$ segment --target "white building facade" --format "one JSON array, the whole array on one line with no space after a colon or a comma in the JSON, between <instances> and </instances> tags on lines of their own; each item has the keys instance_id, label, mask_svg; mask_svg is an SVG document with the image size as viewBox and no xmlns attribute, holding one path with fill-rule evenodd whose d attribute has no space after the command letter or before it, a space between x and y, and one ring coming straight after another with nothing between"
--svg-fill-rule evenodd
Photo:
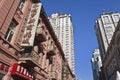
<instances>
[{"instance_id":1,"label":"white building facade","mask_svg":"<svg viewBox=\"0 0 120 80\"><path fill-rule=\"evenodd\" d=\"M95 29L97 38L100 51L102 60L103 60L103 59L105 56L106 50L107 52L108 45L109 45L111 40L116 27L117 27L118 22L120 18L120 13L116 13L113 12L109 13L104 13L100 16L101 17L97 19L95 25Z\"/></svg>"},{"instance_id":2,"label":"white building facade","mask_svg":"<svg viewBox=\"0 0 120 80\"><path fill-rule=\"evenodd\" d=\"M56 35L57 35L58 39L60 42L62 46L63 50L65 54L65 58L66 58L70 67L74 74L74 40L73 31L73 27L72 22L71 15L64 14L60 14L56 13L57 14L52 14L50 18L49 16L49 21L51 22L51 26L52 25Z\"/></svg>"}]
</instances>

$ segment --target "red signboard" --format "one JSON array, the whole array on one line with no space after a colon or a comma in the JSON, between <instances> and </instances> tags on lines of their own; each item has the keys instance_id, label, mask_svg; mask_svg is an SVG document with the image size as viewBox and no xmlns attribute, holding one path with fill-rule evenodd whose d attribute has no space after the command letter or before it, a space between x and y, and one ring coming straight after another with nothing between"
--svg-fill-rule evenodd
<instances>
[{"instance_id":1,"label":"red signboard","mask_svg":"<svg viewBox=\"0 0 120 80\"><path fill-rule=\"evenodd\" d=\"M6 72L8 72L9 66L5 65L7 64L1 63L0 64L0 70L2 70Z\"/></svg>"},{"instance_id":2,"label":"red signboard","mask_svg":"<svg viewBox=\"0 0 120 80\"><path fill-rule=\"evenodd\" d=\"M11 74L12 75L17 75L21 77L23 77L29 80L33 78L33 76L26 70L28 69L26 69L17 63L14 63L12 67Z\"/></svg>"}]
</instances>

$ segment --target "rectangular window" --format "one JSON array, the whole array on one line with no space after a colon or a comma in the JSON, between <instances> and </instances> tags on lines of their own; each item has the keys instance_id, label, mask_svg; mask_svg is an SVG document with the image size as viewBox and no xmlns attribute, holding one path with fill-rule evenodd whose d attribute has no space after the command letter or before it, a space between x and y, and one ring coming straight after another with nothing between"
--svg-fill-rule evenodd
<instances>
[{"instance_id":1,"label":"rectangular window","mask_svg":"<svg viewBox=\"0 0 120 80\"><path fill-rule=\"evenodd\" d=\"M2 79L5 75L0 73L0 80L2 80Z\"/></svg>"},{"instance_id":2,"label":"rectangular window","mask_svg":"<svg viewBox=\"0 0 120 80\"><path fill-rule=\"evenodd\" d=\"M115 21L117 21L118 22L120 18L119 15L114 15Z\"/></svg>"},{"instance_id":3,"label":"rectangular window","mask_svg":"<svg viewBox=\"0 0 120 80\"><path fill-rule=\"evenodd\" d=\"M16 26L19 24L13 19L11 22L6 34L5 39L10 42L12 38L16 28Z\"/></svg>"},{"instance_id":4,"label":"rectangular window","mask_svg":"<svg viewBox=\"0 0 120 80\"><path fill-rule=\"evenodd\" d=\"M105 25L106 24L110 23L109 17L107 16L102 17L104 18Z\"/></svg>"}]
</instances>

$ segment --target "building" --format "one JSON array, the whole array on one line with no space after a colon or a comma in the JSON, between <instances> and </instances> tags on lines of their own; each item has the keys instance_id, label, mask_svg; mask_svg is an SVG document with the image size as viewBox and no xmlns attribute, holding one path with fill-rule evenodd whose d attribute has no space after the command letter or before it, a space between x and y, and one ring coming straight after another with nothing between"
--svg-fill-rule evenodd
<instances>
[{"instance_id":1,"label":"building","mask_svg":"<svg viewBox=\"0 0 120 80\"><path fill-rule=\"evenodd\" d=\"M41 2L38 0L0 0L0 80L62 80L62 66L65 59L63 51L59 42L51 25L46 14Z\"/></svg>"},{"instance_id":2,"label":"building","mask_svg":"<svg viewBox=\"0 0 120 80\"><path fill-rule=\"evenodd\" d=\"M73 31L73 27L72 22L71 15L64 14L60 14L56 13L57 14L52 14L50 18L49 16L49 21L50 21L53 28L58 38L58 39L60 42L62 46L63 50L65 54L65 58L66 58L69 64L69 65L73 72L74 74L74 64L75 66L74 61L74 40Z\"/></svg>"},{"instance_id":3,"label":"building","mask_svg":"<svg viewBox=\"0 0 120 80\"><path fill-rule=\"evenodd\" d=\"M99 49L95 49L93 52L93 54L91 60L92 69L93 75L93 79L96 80L100 80L99 77L100 79L100 74L102 65L101 56L100 58L100 53Z\"/></svg>"},{"instance_id":4,"label":"building","mask_svg":"<svg viewBox=\"0 0 120 80\"><path fill-rule=\"evenodd\" d=\"M62 76L62 80L72 80L70 79L75 80L76 80L75 76L70 68L68 64L68 61L66 59L63 63L63 67Z\"/></svg>"},{"instance_id":5,"label":"building","mask_svg":"<svg viewBox=\"0 0 120 80\"><path fill-rule=\"evenodd\" d=\"M120 22L119 22L117 27L116 28L110 43L108 47L108 49L105 55L105 59L103 61L103 66L105 74L106 80L118 80L116 79L117 75L117 71L120 71Z\"/></svg>"},{"instance_id":6,"label":"building","mask_svg":"<svg viewBox=\"0 0 120 80\"><path fill-rule=\"evenodd\" d=\"M109 45L114 32L120 18L120 13L116 13L113 12L109 13L104 13L100 16L101 17L97 19L95 25L95 30L97 38L100 51L102 60L104 59L105 55L106 52Z\"/></svg>"}]
</instances>

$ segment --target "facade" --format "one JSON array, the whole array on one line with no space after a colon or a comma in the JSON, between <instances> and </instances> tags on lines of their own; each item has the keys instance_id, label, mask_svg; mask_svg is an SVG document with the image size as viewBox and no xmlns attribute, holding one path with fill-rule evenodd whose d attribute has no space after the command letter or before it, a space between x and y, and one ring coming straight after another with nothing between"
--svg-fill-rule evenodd
<instances>
[{"instance_id":1,"label":"facade","mask_svg":"<svg viewBox=\"0 0 120 80\"><path fill-rule=\"evenodd\" d=\"M62 67L64 60L65 60L63 51L60 44L48 19L42 5L39 0L0 0L0 80L62 80Z\"/></svg>"},{"instance_id":2,"label":"facade","mask_svg":"<svg viewBox=\"0 0 120 80\"><path fill-rule=\"evenodd\" d=\"M65 58L66 58L69 64L69 65L73 72L74 74L74 64L75 66L74 61L74 40L73 31L73 27L72 22L71 15L64 14L60 14L56 13L57 14L52 14L50 18L49 16L49 21L50 21L53 28L58 38L58 39L60 42L62 46L63 50L65 54Z\"/></svg>"},{"instance_id":3,"label":"facade","mask_svg":"<svg viewBox=\"0 0 120 80\"><path fill-rule=\"evenodd\" d=\"M92 56L91 62L93 75L94 80L100 80L99 77L100 79L100 74L102 65L101 56L100 58L100 53L99 49L95 49Z\"/></svg>"},{"instance_id":4,"label":"facade","mask_svg":"<svg viewBox=\"0 0 120 80\"><path fill-rule=\"evenodd\" d=\"M118 80L116 79L117 77L117 71L120 71L120 23L119 21L117 28L116 28L112 39L110 43L108 48L107 53L105 56L105 59L103 61L103 66L105 73L106 80Z\"/></svg>"},{"instance_id":5,"label":"facade","mask_svg":"<svg viewBox=\"0 0 120 80\"><path fill-rule=\"evenodd\" d=\"M62 80L72 80L70 79L75 80L76 80L75 76L70 68L68 64L68 61L66 59L63 63L62 78Z\"/></svg>"},{"instance_id":6,"label":"facade","mask_svg":"<svg viewBox=\"0 0 120 80\"><path fill-rule=\"evenodd\" d=\"M100 51L102 60L103 60L103 59L105 56L106 50L107 52L108 45L109 45L114 32L120 18L120 14L119 13L115 13L114 12L110 13L104 13L100 16L101 17L97 19L95 25L95 29L97 38Z\"/></svg>"}]
</instances>

